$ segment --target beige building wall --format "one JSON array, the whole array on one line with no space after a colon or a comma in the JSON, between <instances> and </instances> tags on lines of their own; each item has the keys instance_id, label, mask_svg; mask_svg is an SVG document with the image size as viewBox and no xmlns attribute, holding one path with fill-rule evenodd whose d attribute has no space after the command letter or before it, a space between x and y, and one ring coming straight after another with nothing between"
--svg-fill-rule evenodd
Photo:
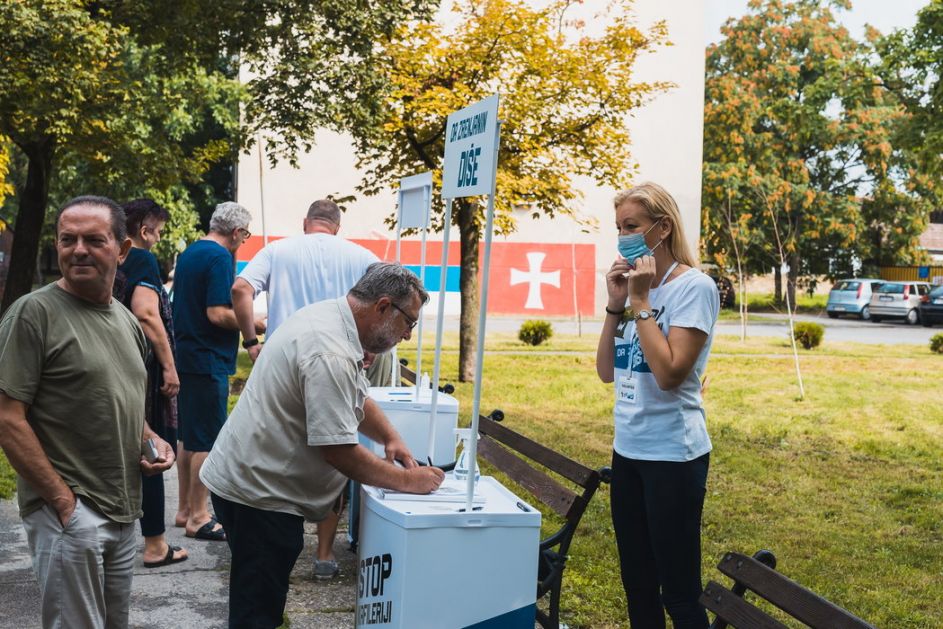
<instances>
[{"instance_id":1,"label":"beige building wall","mask_svg":"<svg viewBox=\"0 0 943 629\"><path fill-rule=\"evenodd\" d=\"M632 137L632 157L640 165L635 181L653 180L665 186L676 197L683 215L685 230L695 253L699 247L704 74L704 10L701 2L660 2L656 0L637 0L634 6L639 25L644 28L661 19L667 20L670 45L640 59L636 68L638 81L669 81L677 86L657 96L626 122ZM283 162L273 169L261 158L257 147L238 164L238 201L253 213L252 234L284 237L301 233L302 218L311 201L329 195L355 194L360 181L349 137L324 130L317 135L315 149L300 157L298 170ZM596 272L595 291L595 314L602 311L605 300L605 272L616 256L614 220L611 202L616 190L597 186L590 178L577 180L584 197L579 213L596 219L599 228L587 234L571 218L531 219L525 211L519 215L517 232L507 237L495 237L495 243L574 243L595 245ZM395 233L386 227L383 220L395 211L395 193L391 190L373 197L360 196L348 206L341 229L342 236L355 239L395 239ZM589 17L591 9L582 4L573 8ZM441 234L431 234L429 240L441 240ZM453 242L459 237L455 228L451 235Z\"/></svg>"}]
</instances>

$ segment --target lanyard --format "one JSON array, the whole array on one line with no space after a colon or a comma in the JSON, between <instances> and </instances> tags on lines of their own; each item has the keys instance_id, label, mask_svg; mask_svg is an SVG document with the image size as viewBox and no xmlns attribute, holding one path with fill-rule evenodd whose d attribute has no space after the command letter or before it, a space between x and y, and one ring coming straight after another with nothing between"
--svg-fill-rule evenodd
<instances>
[{"instance_id":1,"label":"lanyard","mask_svg":"<svg viewBox=\"0 0 943 629\"><path fill-rule=\"evenodd\" d=\"M628 376L631 380L633 371L634 361L637 349L640 348L640 341L638 340L637 325L637 321L633 322L632 331L630 338L630 348L631 348L628 365ZM668 269L657 286L652 290L656 290L662 287L666 280L680 263L676 260Z\"/></svg>"},{"instance_id":2,"label":"lanyard","mask_svg":"<svg viewBox=\"0 0 943 629\"><path fill-rule=\"evenodd\" d=\"M679 264L676 260L668 269L664 275L656 288L657 289L661 287L665 282L670 275Z\"/></svg>"}]
</instances>

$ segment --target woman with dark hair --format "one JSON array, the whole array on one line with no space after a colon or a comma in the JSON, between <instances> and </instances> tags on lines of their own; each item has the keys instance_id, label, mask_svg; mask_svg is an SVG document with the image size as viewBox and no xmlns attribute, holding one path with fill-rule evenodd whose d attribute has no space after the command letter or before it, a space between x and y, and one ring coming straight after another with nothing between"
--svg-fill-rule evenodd
<instances>
[{"instance_id":1,"label":"woman with dark hair","mask_svg":"<svg viewBox=\"0 0 943 629\"><path fill-rule=\"evenodd\" d=\"M148 341L146 421L161 438L175 446L177 439L177 412L176 397L179 385L174 358L174 340L171 309L168 297L162 286L157 259L149 250L160 240L161 231L169 217L168 211L150 199L138 199L124 204L128 237L133 245L126 258L119 267L120 283L116 280L115 294L137 318ZM185 550L165 542L164 505L164 488L162 474L143 477L143 516L140 522L145 544L143 560L146 568L160 567L186 560L189 556Z\"/></svg>"},{"instance_id":2,"label":"woman with dark hair","mask_svg":"<svg viewBox=\"0 0 943 629\"><path fill-rule=\"evenodd\" d=\"M711 447L700 390L719 310L718 291L713 281L699 270L685 238L679 208L669 193L655 183L644 183L618 194L614 201L619 254L607 274L608 305L597 351L597 372L602 382L615 383L614 436L611 489L611 509L631 627L664 629L666 610L676 629L708 629L708 618L698 600L702 590L700 541L701 519Z\"/></svg>"}]
</instances>

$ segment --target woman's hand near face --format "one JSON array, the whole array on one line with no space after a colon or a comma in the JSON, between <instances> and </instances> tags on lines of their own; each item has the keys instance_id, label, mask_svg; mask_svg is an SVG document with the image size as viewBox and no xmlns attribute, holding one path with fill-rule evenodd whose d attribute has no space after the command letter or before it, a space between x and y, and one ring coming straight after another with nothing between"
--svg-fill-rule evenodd
<instances>
[{"instance_id":1,"label":"woman's hand near face","mask_svg":"<svg viewBox=\"0 0 943 629\"><path fill-rule=\"evenodd\" d=\"M644 256L635 260L635 268L630 271L627 280L628 299L631 307L636 311L641 309L640 306L647 302L650 288L655 277L656 269L656 264L654 256Z\"/></svg>"},{"instance_id":2,"label":"woman's hand near face","mask_svg":"<svg viewBox=\"0 0 943 629\"><path fill-rule=\"evenodd\" d=\"M608 296L608 307L612 310L618 310L624 308L629 296L629 284L626 274L631 273L631 267L627 260L620 256L616 258L606 276L606 281Z\"/></svg>"}]
</instances>

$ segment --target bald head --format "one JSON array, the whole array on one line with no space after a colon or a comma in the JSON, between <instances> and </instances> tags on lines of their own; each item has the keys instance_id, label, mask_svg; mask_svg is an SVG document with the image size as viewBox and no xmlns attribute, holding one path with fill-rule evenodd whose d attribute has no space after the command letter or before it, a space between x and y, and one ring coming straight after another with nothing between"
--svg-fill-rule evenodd
<instances>
[{"instance_id":1,"label":"bald head","mask_svg":"<svg viewBox=\"0 0 943 629\"><path fill-rule=\"evenodd\" d=\"M318 200L311 204L304 221L304 233L322 233L337 234L340 226L340 209L337 204L328 199Z\"/></svg>"},{"instance_id":2,"label":"bald head","mask_svg":"<svg viewBox=\"0 0 943 629\"><path fill-rule=\"evenodd\" d=\"M318 220L328 222L340 226L341 214L340 209L336 203L328 199L323 199L313 202L308 210L306 218L309 220Z\"/></svg>"}]
</instances>

